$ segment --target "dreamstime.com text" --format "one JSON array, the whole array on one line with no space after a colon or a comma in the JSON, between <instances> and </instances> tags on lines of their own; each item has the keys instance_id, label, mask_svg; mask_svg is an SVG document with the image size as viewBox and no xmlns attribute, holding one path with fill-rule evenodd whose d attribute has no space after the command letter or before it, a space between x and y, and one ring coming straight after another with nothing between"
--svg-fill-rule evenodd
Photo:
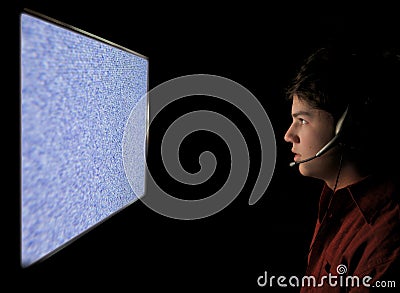
<instances>
[{"instance_id":1,"label":"dreamstime.com text","mask_svg":"<svg viewBox=\"0 0 400 293\"><path fill-rule=\"evenodd\" d=\"M361 277L348 275L345 276L348 268L343 264L337 266L337 273L340 275L332 275L332 273L323 276L318 280L313 276L305 276L301 277L293 276L288 277L283 275L277 276L274 275L268 276L267 270L257 278L257 283L259 287L276 287L274 286L283 287L321 287L325 286L336 287L367 287L396 288L396 281L387 281L381 280L372 282L372 277L368 276Z\"/></svg>"}]
</instances>

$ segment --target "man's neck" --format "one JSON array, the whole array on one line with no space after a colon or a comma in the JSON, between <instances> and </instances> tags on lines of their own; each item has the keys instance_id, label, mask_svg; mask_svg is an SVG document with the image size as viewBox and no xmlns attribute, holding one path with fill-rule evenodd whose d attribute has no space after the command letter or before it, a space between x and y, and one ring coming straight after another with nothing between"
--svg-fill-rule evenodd
<instances>
[{"instance_id":1,"label":"man's neck","mask_svg":"<svg viewBox=\"0 0 400 293\"><path fill-rule=\"evenodd\" d=\"M353 164L348 164L344 163L342 167L335 172L337 174L333 174L329 180L325 180L325 182L328 186L330 188L333 190L337 190L348 186L356 183L362 180L367 177L368 177L369 174L361 171Z\"/></svg>"}]
</instances>

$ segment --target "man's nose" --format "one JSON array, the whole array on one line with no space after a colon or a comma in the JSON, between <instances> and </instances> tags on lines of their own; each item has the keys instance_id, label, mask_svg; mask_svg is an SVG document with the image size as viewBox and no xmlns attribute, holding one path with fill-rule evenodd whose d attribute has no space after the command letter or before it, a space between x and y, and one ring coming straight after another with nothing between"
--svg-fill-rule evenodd
<instances>
[{"instance_id":1,"label":"man's nose","mask_svg":"<svg viewBox=\"0 0 400 293\"><path fill-rule=\"evenodd\" d=\"M287 142L292 143L297 143L299 142L299 138L298 137L294 132L292 128L293 127L289 127L289 129L287 131L284 136L284 140Z\"/></svg>"},{"instance_id":2,"label":"man's nose","mask_svg":"<svg viewBox=\"0 0 400 293\"><path fill-rule=\"evenodd\" d=\"M292 143L291 135L290 137L289 131L286 131L285 136L284 134L284 139L285 141L290 143L291 141Z\"/></svg>"}]
</instances>

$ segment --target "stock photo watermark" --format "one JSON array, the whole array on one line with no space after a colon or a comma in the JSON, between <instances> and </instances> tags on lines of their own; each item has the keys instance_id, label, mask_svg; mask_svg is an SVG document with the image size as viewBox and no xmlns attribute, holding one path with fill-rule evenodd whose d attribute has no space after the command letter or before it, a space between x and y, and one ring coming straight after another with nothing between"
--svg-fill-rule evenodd
<instances>
[{"instance_id":1,"label":"stock photo watermark","mask_svg":"<svg viewBox=\"0 0 400 293\"><path fill-rule=\"evenodd\" d=\"M396 281L390 280L382 280L372 281L372 277L367 275L362 277L357 276L347 275L347 267L341 263L336 269L337 275L330 273L318 279L314 276L310 276L306 275L301 277L295 276L284 276L268 275L267 270L257 278L257 285L260 287L280 287L284 288L289 287L297 288L304 287L308 287L319 288L329 286L329 287L352 288L396 288Z\"/></svg>"},{"instance_id":2,"label":"stock photo watermark","mask_svg":"<svg viewBox=\"0 0 400 293\"><path fill-rule=\"evenodd\" d=\"M192 174L185 171L179 162L178 153L179 145L185 137L195 131L202 130L209 131L223 138L229 149L231 157L231 163L229 176L222 188L209 197L198 200L182 200L162 190L147 167L146 169L146 186L145 195L139 199L155 212L171 218L189 220L207 217L219 212L231 203L241 191L248 177L250 161L250 156L246 142L242 134L236 125L224 116L213 111L205 110L199 110L187 113L174 121L167 130L162 140L161 151L164 166L172 178L186 184L197 184L210 176L206 170L213 170L217 163L214 155L209 152L203 152L199 158L201 169L198 173ZM149 126L159 112L171 103L182 98L198 95L204 95L220 99L231 104L241 110L247 117L256 131L261 149L261 160L260 169L249 199L249 205L255 204L263 195L271 181L275 166L276 156L276 143L273 128L268 116L263 107L255 96L243 86L229 79L213 75L198 74L179 77L163 83L148 92L149 108ZM129 162L135 160L136 152L129 149L130 142L134 140L135 127L127 127L124 132L123 143L123 154L124 166L130 166ZM132 189L136 192L134 182L135 173L124 169ZM135 119L135 113L132 113L129 119ZM136 124L128 122L127 126Z\"/></svg>"}]
</instances>

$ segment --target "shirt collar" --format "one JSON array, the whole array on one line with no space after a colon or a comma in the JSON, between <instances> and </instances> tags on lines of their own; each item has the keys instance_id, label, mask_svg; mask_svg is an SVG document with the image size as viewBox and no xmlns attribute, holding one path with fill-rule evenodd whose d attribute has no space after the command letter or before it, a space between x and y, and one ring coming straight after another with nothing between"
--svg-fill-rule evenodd
<instances>
[{"instance_id":1,"label":"shirt collar","mask_svg":"<svg viewBox=\"0 0 400 293\"><path fill-rule=\"evenodd\" d=\"M377 176L373 176L371 175L356 183L336 191L334 197L335 197L342 193L350 194L350 199L360 211L368 224L371 224L374 220L378 212L387 202L391 200L395 189L394 183L390 180ZM333 191L325 184L322 191L320 202L320 211L319 218L325 212L328 205L329 199ZM340 198L344 198L341 194Z\"/></svg>"},{"instance_id":2,"label":"shirt collar","mask_svg":"<svg viewBox=\"0 0 400 293\"><path fill-rule=\"evenodd\" d=\"M378 176L370 176L355 184L351 185L347 188L355 203L362 213L366 221L370 224L375 218L380 209L385 205L391 200L395 190L394 182L388 179Z\"/></svg>"}]
</instances>

